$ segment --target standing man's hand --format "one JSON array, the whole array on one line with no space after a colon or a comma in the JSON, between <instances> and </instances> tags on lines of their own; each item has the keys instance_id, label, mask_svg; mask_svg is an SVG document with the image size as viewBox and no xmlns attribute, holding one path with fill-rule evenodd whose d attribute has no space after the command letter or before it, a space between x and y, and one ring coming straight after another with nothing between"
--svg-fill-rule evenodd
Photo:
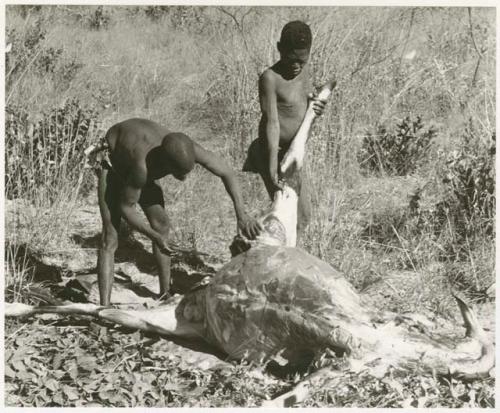
<instances>
[{"instance_id":1,"label":"standing man's hand","mask_svg":"<svg viewBox=\"0 0 500 413\"><path fill-rule=\"evenodd\" d=\"M312 93L311 93L307 96L313 101L312 106L312 107L317 117L323 115L327 102L319 99Z\"/></svg>"},{"instance_id":2,"label":"standing man's hand","mask_svg":"<svg viewBox=\"0 0 500 413\"><path fill-rule=\"evenodd\" d=\"M261 233L263 229L261 224L255 219L245 214L238 221L238 230L242 232L244 236L250 239L254 239Z\"/></svg>"},{"instance_id":3,"label":"standing man's hand","mask_svg":"<svg viewBox=\"0 0 500 413\"><path fill-rule=\"evenodd\" d=\"M281 181L280 183L279 177L277 171L273 174L271 174L271 182L274 188L274 192L279 190L283 190L283 185Z\"/></svg>"}]
</instances>

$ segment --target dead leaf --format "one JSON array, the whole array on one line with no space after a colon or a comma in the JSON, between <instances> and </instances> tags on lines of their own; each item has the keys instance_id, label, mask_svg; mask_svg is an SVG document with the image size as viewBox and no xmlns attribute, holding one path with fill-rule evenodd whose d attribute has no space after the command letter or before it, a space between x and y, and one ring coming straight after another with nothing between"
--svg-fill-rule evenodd
<instances>
[{"instance_id":1,"label":"dead leaf","mask_svg":"<svg viewBox=\"0 0 500 413\"><path fill-rule=\"evenodd\" d=\"M63 406L65 404L64 401L63 397L61 392L57 392L56 394L52 396L52 398L53 402L59 405L59 406Z\"/></svg>"},{"instance_id":2,"label":"dead leaf","mask_svg":"<svg viewBox=\"0 0 500 413\"><path fill-rule=\"evenodd\" d=\"M61 353L56 353L52 361L52 366L53 370L58 370L60 367L62 363L63 359L63 357Z\"/></svg>"},{"instance_id":3,"label":"dead leaf","mask_svg":"<svg viewBox=\"0 0 500 413\"><path fill-rule=\"evenodd\" d=\"M11 363L12 367L19 372L25 371L26 369L26 367L23 361L21 360L13 360Z\"/></svg>"},{"instance_id":4,"label":"dead leaf","mask_svg":"<svg viewBox=\"0 0 500 413\"><path fill-rule=\"evenodd\" d=\"M21 370L23 371L19 371L16 375L16 378L25 382L31 381L35 378L34 374L30 373L25 370Z\"/></svg>"},{"instance_id":5,"label":"dead leaf","mask_svg":"<svg viewBox=\"0 0 500 413\"><path fill-rule=\"evenodd\" d=\"M53 378L49 378L43 383L45 387L54 392L58 390L59 388L59 382Z\"/></svg>"},{"instance_id":6,"label":"dead leaf","mask_svg":"<svg viewBox=\"0 0 500 413\"><path fill-rule=\"evenodd\" d=\"M392 389L396 391L401 397L404 397L403 388L402 384L391 378L387 377L385 378L381 381Z\"/></svg>"},{"instance_id":7,"label":"dead leaf","mask_svg":"<svg viewBox=\"0 0 500 413\"><path fill-rule=\"evenodd\" d=\"M412 397L409 397L404 400L403 401L401 405L402 408L410 408L415 407L412 404L414 401Z\"/></svg>"},{"instance_id":8,"label":"dead leaf","mask_svg":"<svg viewBox=\"0 0 500 413\"><path fill-rule=\"evenodd\" d=\"M4 371L4 375L9 378L14 379L16 377L16 373L15 372L10 366L6 364L5 367Z\"/></svg>"},{"instance_id":9,"label":"dead leaf","mask_svg":"<svg viewBox=\"0 0 500 413\"><path fill-rule=\"evenodd\" d=\"M417 398L417 406L418 408L422 408L425 407L426 402L428 401L429 397L425 396L424 396Z\"/></svg>"},{"instance_id":10,"label":"dead leaf","mask_svg":"<svg viewBox=\"0 0 500 413\"><path fill-rule=\"evenodd\" d=\"M177 392L181 392L185 390L187 386L182 386L178 384L173 382L169 382L164 385L162 389L164 391Z\"/></svg>"},{"instance_id":11,"label":"dead leaf","mask_svg":"<svg viewBox=\"0 0 500 413\"><path fill-rule=\"evenodd\" d=\"M77 357L76 362L79 368L80 368L87 371L92 371L94 370L97 363L96 364L96 359L92 356L80 356L82 357Z\"/></svg>"},{"instance_id":12,"label":"dead leaf","mask_svg":"<svg viewBox=\"0 0 500 413\"><path fill-rule=\"evenodd\" d=\"M79 394L76 389L70 386L62 384L61 388L63 392L69 400L76 400L80 398Z\"/></svg>"}]
</instances>

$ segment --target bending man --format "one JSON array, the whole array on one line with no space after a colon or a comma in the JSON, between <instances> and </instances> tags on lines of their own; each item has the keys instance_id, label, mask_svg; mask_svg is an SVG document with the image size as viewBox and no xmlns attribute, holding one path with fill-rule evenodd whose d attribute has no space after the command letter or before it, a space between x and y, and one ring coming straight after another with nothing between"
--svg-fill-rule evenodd
<instances>
[{"instance_id":1,"label":"bending man","mask_svg":"<svg viewBox=\"0 0 500 413\"><path fill-rule=\"evenodd\" d=\"M98 255L98 281L101 305L109 305L114 276L114 255L118 245L119 226L123 217L132 228L149 237L153 243L153 252L158 265L160 289L160 296L168 297L170 293L170 262L168 242L170 223L164 208L163 192L155 181L170 174L179 180L184 180L197 163L223 180L226 189L233 202L239 231L253 240L261 230L260 224L245 213L237 179L235 173L223 159L215 154L206 150L182 133L171 132L160 125L148 120L135 118L118 123L109 129L102 143L91 149L89 153L101 155L101 166L98 173L98 199L103 224L102 241ZM146 216L149 224L143 220L136 209L136 204L140 205Z\"/></svg>"}]
</instances>

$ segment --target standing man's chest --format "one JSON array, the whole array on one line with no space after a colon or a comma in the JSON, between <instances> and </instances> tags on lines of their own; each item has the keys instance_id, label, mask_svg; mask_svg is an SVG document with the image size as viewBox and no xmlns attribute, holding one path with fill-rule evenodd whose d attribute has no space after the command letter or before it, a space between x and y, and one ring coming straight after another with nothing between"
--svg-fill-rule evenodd
<instances>
[{"instance_id":1,"label":"standing man's chest","mask_svg":"<svg viewBox=\"0 0 500 413\"><path fill-rule=\"evenodd\" d=\"M288 106L303 105L307 100L307 96L309 92L309 84L307 74L303 72L295 78L290 80L280 79L277 83L276 92L277 104L281 106Z\"/></svg>"}]
</instances>

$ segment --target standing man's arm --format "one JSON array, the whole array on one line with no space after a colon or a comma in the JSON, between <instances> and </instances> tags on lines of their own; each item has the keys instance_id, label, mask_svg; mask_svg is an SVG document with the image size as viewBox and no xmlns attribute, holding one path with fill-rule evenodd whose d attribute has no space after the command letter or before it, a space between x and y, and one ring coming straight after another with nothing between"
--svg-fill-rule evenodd
<instances>
[{"instance_id":1,"label":"standing man's arm","mask_svg":"<svg viewBox=\"0 0 500 413\"><path fill-rule=\"evenodd\" d=\"M278 181L278 155L279 147L280 127L277 106L277 99L274 80L271 71L266 71L259 77L259 98L262 116L262 120L264 127L265 138L267 146L269 159L268 160L268 172L272 183L276 189L282 189Z\"/></svg>"},{"instance_id":2,"label":"standing man's arm","mask_svg":"<svg viewBox=\"0 0 500 413\"><path fill-rule=\"evenodd\" d=\"M236 175L230 166L219 156L212 152L206 150L198 144L194 143L196 162L203 166L203 167L222 179L226 190L232 200L236 215L239 231L240 229L247 238L254 239L262 230L262 226L258 221L252 218L245 212L239 185L237 179Z\"/></svg>"}]
</instances>

